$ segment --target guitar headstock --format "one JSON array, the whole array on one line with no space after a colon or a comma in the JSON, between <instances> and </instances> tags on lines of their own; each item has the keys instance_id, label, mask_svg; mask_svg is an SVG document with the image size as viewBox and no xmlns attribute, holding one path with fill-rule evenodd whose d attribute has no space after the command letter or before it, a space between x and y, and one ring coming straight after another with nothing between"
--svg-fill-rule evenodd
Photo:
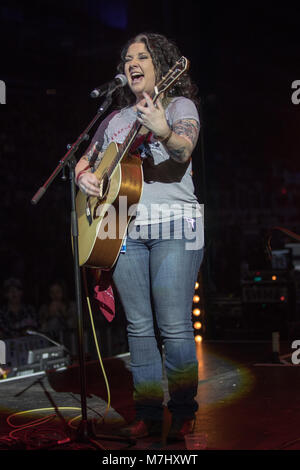
<instances>
[{"instance_id":1,"label":"guitar headstock","mask_svg":"<svg viewBox=\"0 0 300 470\"><path fill-rule=\"evenodd\" d=\"M183 56L174 64L174 65L168 72L154 88L154 93L153 102L157 99L159 95L167 91L178 80L181 75L189 69L190 61Z\"/></svg>"}]
</instances>

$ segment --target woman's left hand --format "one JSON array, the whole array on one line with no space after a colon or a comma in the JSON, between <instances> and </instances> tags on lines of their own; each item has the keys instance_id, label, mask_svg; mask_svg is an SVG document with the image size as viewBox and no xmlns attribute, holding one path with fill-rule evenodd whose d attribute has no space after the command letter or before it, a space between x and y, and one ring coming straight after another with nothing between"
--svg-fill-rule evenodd
<instances>
[{"instance_id":1,"label":"woman's left hand","mask_svg":"<svg viewBox=\"0 0 300 470\"><path fill-rule=\"evenodd\" d=\"M137 118L140 123L148 129L155 135L161 138L167 136L170 131L170 128L167 122L164 109L160 100L157 99L155 106L150 96L145 92L143 93L145 100L136 105L138 111Z\"/></svg>"}]
</instances>

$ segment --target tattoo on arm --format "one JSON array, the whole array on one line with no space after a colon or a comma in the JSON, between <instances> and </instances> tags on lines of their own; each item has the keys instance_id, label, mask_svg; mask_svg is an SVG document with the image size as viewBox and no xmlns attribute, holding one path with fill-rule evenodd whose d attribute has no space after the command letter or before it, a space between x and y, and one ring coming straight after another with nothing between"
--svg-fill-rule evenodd
<instances>
[{"instance_id":1,"label":"tattoo on arm","mask_svg":"<svg viewBox=\"0 0 300 470\"><path fill-rule=\"evenodd\" d=\"M187 145L181 144L181 147L169 149L169 151L173 159L174 160L181 163L186 161L190 157L191 153L195 146L199 135L200 126L197 120L191 119L183 119L176 121L173 125L173 132L179 136L183 137L191 144L192 148L186 144Z\"/></svg>"},{"instance_id":2,"label":"tattoo on arm","mask_svg":"<svg viewBox=\"0 0 300 470\"><path fill-rule=\"evenodd\" d=\"M184 119L176 121L173 125L173 132L184 137L188 138L191 143L192 143L193 147L195 146L199 135L199 131L200 127L199 122L193 119Z\"/></svg>"}]
</instances>

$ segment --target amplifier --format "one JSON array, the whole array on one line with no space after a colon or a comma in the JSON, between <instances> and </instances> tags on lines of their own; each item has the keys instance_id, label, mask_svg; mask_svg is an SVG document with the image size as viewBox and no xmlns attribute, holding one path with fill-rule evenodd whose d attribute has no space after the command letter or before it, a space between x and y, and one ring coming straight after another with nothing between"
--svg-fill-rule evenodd
<instances>
[{"instance_id":1,"label":"amplifier","mask_svg":"<svg viewBox=\"0 0 300 470\"><path fill-rule=\"evenodd\" d=\"M247 285L244 284L242 288L242 303L287 303L289 299L289 286L285 285L271 285L264 283L262 283L259 285L252 283L247 283Z\"/></svg>"},{"instance_id":2,"label":"amplifier","mask_svg":"<svg viewBox=\"0 0 300 470\"><path fill-rule=\"evenodd\" d=\"M47 362L47 364L50 360L59 358L64 357L65 352L63 348L61 347L57 347L53 346L55 347L50 347L46 348L36 349L28 351L27 365L28 364L32 364L38 362Z\"/></svg>"},{"instance_id":3,"label":"amplifier","mask_svg":"<svg viewBox=\"0 0 300 470\"><path fill-rule=\"evenodd\" d=\"M290 322L295 320L296 310L295 279L293 270L277 270L258 271L248 272L241 282L241 299L243 316L243 326L248 332L249 336L254 337L258 339L268 335L270 337L271 331L276 331L280 332L281 337L286 338L288 334L288 326Z\"/></svg>"},{"instance_id":4,"label":"amplifier","mask_svg":"<svg viewBox=\"0 0 300 470\"><path fill-rule=\"evenodd\" d=\"M66 354L66 351L63 346L49 346L49 341L36 337L22 337L5 340L6 352L6 364L2 366L2 378L20 377L34 374L51 369L58 369L70 365L70 356Z\"/></svg>"},{"instance_id":5,"label":"amplifier","mask_svg":"<svg viewBox=\"0 0 300 470\"><path fill-rule=\"evenodd\" d=\"M278 303L285 304L291 300L291 296L293 296L295 284L293 273L294 272L282 270L279 271L275 270L270 271L258 271L248 272L248 275L241 280L241 285L242 303Z\"/></svg>"},{"instance_id":6,"label":"amplifier","mask_svg":"<svg viewBox=\"0 0 300 470\"><path fill-rule=\"evenodd\" d=\"M40 338L36 336L21 336L23 337L12 338L4 340L6 348L6 365L11 368L13 367L17 367L28 364L28 355L29 351L42 349L48 347L50 342L43 338Z\"/></svg>"},{"instance_id":7,"label":"amplifier","mask_svg":"<svg viewBox=\"0 0 300 470\"><path fill-rule=\"evenodd\" d=\"M21 377L25 377L39 372L43 372L49 370L56 370L70 365L70 359L67 355L66 357L56 358L58 359L47 360L44 362L37 362L30 364L22 366L17 367L13 367L12 369L7 370L6 378Z\"/></svg>"}]
</instances>

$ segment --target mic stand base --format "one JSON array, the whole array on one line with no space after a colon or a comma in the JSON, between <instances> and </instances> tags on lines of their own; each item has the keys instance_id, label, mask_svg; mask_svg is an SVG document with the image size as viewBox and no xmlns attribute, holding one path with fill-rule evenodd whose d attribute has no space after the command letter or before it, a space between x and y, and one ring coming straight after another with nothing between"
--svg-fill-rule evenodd
<instances>
[{"instance_id":1,"label":"mic stand base","mask_svg":"<svg viewBox=\"0 0 300 470\"><path fill-rule=\"evenodd\" d=\"M95 448L95 445L98 449L99 447L104 450L106 450L100 443L96 442L95 442L98 438L94 432L93 425L91 421L89 420L82 420L79 425L76 431L76 435L75 438L72 442L78 442L88 444L92 444Z\"/></svg>"}]
</instances>

